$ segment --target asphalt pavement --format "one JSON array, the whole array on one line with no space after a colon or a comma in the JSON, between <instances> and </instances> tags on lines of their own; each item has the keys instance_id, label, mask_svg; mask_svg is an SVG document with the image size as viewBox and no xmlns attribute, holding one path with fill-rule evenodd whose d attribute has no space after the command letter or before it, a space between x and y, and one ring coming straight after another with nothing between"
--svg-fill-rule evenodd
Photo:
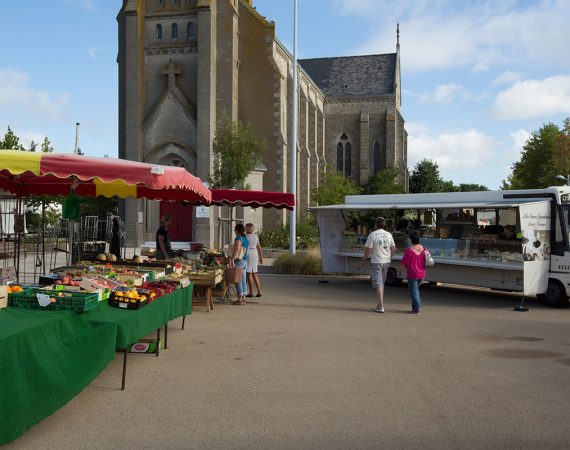
<instances>
[{"instance_id":1,"label":"asphalt pavement","mask_svg":"<svg viewBox=\"0 0 570 450\"><path fill-rule=\"evenodd\" d=\"M107 369L70 403L28 431L6 449L323 449L430 448L569 448L568 434L570 361L570 310L548 309L529 299L529 312L512 311L522 298L517 295L454 287L422 286L423 312L418 316L406 314L410 308L407 287L387 288L384 314L374 313L374 293L366 279L339 277L297 277L263 274L263 296L244 306L217 304L210 314L199 308L187 319L185 331L180 330L181 320L172 321L169 328L169 348L156 357L148 355L129 355L127 390L120 391L122 357L119 353Z\"/></svg>"}]
</instances>

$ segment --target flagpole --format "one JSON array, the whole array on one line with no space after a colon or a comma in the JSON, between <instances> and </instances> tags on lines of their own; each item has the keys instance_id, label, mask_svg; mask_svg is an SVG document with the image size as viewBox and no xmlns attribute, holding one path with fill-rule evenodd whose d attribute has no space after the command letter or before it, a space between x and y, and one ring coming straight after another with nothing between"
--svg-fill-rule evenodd
<instances>
[{"instance_id":1,"label":"flagpole","mask_svg":"<svg viewBox=\"0 0 570 450\"><path fill-rule=\"evenodd\" d=\"M290 172L291 180L290 178L291 191L295 199L295 205L290 214L290 252L293 256L296 252L296 209L298 204L297 193L297 0L294 0L294 27L293 50L293 74L292 93L293 97L292 102L292 136L290 144L291 163Z\"/></svg>"}]
</instances>

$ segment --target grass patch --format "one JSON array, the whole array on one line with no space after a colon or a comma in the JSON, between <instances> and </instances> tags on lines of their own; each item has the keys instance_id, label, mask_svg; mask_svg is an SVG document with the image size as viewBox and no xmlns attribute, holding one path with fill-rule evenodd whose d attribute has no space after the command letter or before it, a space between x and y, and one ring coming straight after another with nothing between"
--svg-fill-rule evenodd
<instances>
[{"instance_id":1,"label":"grass patch","mask_svg":"<svg viewBox=\"0 0 570 450\"><path fill-rule=\"evenodd\" d=\"M322 269L320 253L319 249L312 249L309 251L292 255L289 253L285 253L281 255L274 261L273 268L278 272L283 274L300 275L318 275L322 274Z\"/></svg>"}]
</instances>

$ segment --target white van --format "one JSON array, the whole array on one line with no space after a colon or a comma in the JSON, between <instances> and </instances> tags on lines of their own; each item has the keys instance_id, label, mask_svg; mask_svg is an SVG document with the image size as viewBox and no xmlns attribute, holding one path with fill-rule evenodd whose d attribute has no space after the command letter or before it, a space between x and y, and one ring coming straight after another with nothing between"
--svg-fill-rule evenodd
<instances>
[{"instance_id":1,"label":"white van","mask_svg":"<svg viewBox=\"0 0 570 450\"><path fill-rule=\"evenodd\" d=\"M396 268L406 246L409 231L419 231L422 244L431 252L436 264L427 271L426 280L522 292L526 295L536 295L542 303L551 306L567 306L570 292L570 258L569 233L570 185L532 190L493 191L445 193L346 196L345 204L315 207L319 229L323 271L329 273L367 274L369 269L360 264L368 231L372 231L375 217L382 216L386 218L386 229L394 235L397 251L389 272L389 284L399 284Z\"/></svg>"}]
</instances>

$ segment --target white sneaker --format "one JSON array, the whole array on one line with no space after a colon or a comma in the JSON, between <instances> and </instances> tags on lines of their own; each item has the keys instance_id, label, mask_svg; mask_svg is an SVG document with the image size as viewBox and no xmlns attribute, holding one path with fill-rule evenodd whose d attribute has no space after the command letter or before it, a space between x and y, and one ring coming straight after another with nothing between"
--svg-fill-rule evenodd
<instances>
[{"instance_id":1,"label":"white sneaker","mask_svg":"<svg viewBox=\"0 0 570 450\"><path fill-rule=\"evenodd\" d=\"M373 311L379 313L384 313L384 308L382 307L376 306Z\"/></svg>"}]
</instances>

